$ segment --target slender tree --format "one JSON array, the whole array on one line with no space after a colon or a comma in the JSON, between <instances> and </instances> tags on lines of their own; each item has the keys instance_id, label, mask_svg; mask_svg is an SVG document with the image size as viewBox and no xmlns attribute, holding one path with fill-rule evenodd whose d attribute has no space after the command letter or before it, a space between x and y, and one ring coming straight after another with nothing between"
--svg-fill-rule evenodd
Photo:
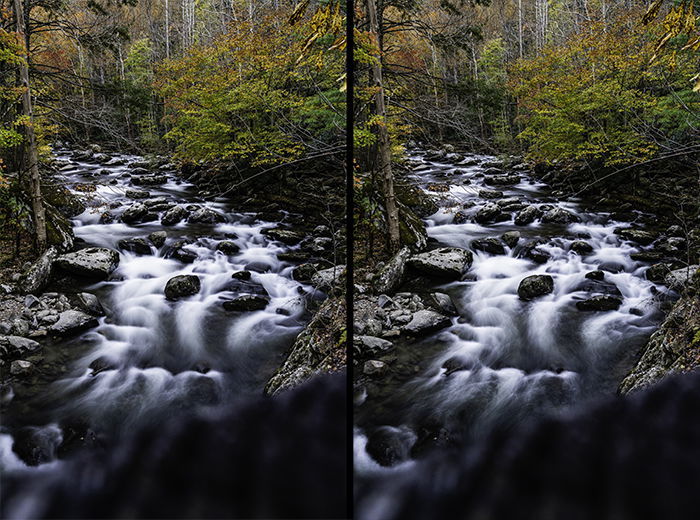
<instances>
[{"instance_id":1,"label":"slender tree","mask_svg":"<svg viewBox=\"0 0 700 520\"><path fill-rule=\"evenodd\" d=\"M14 0L17 31L26 48L26 54L19 67L19 75L22 88L22 100L23 114L26 120L25 129L26 138L25 151L26 163L28 174L28 187L32 208L36 245L39 251L45 250L47 245L47 238L45 210L41 193L41 188L36 139L34 128L34 119L31 95L28 60L29 60L29 44L26 31L23 0Z\"/></svg>"},{"instance_id":2,"label":"slender tree","mask_svg":"<svg viewBox=\"0 0 700 520\"><path fill-rule=\"evenodd\" d=\"M378 130L378 166L382 181L387 227L387 234L389 248L392 252L397 250L400 246L399 215L395 196L391 158L391 146L387 126L387 120L385 98L383 85L381 57L382 53L376 4L374 0L366 0L366 5L370 28L370 32L376 40L378 54L372 65L372 81L376 89L375 98L376 113L379 119Z\"/></svg>"}]
</instances>

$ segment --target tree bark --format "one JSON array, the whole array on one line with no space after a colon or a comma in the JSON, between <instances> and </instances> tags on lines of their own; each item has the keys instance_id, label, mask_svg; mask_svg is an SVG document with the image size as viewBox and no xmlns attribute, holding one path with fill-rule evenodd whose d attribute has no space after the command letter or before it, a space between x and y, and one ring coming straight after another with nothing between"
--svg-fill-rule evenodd
<instances>
[{"instance_id":1,"label":"tree bark","mask_svg":"<svg viewBox=\"0 0 700 520\"><path fill-rule=\"evenodd\" d=\"M22 0L15 0L14 5L17 24L17 31L26 47L26 58L20 65L20 81L23 88L22 100L24 117L28 120L25 127L27 141L25 150L28 162L28 169L29 173L28 180L35 231L35 239L37 248L40 253L46 249L47 243L46 218L41 192L41 182L38 164L38 155L36 142L29 76L28 60L29 56L29 48L25 25L24 10Z\"/></svg>"},{"instance_id":2,"label":"tree bark","mask_svg":"<svg viewBox=\"0 0 700 520\"><path fill-rule=\"evenodd\" d=\"M376 113L380 121L378 128L378 164L381 177L385 206L385 213L387 224L387 233L388 245L391 252L397 251L400 246L399 215L395 196L391 158L391 151L387 125L386 109L382 75L381 54L381 41L375 0L366 0L370 29L370 33L375 36L379 52L372 66L372 79L377 91L375 98Z\"/></svg>"}]
</instances>

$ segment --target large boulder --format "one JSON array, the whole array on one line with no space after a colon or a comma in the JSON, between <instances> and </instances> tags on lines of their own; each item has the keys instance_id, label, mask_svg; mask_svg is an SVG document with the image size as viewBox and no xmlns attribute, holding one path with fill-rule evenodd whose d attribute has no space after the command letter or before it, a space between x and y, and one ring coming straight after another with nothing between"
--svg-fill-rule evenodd
<instances>
[{"instance_id":1,"label":"large boulder","mask_svg":"<svg viewBox=\"0 0 700 520\"><path fill-rule=\"evenodd\" d=\"M520 283L518 289L518 295L521 300L529 301L541 296L552 293L554 289L554 281L552 277L548 275L534 275L524 278Z\"/></svg>"},{"instance_id":2,"label":"large boulder","mask_svg":"<svg viewBox=\"0 0 700 520\"><path fill-rule=\"evenodd\" d=\"M27 293L38 293L48 285L53 264L58 254L55 247L51 247L37 260L36 260L24 274L20 284L20 291Z\"/></svg>"},{"instance_id":3,"label":"large boulder","mask_svg":"<svg viewBox=\"0 0 700 520\"><path fill-rule=\"evenodd\" d=\"M408 247L404 247L393 257L379 273L374 282L374 292L378 294L386 293L390 294L396 291L402 282L404 275L406 263L410 256L410 251Z\"/></svg>"},{"instance_id":4,"label":"large boulder","mask_svg":"<svg viewBox=\"0 0 700 520\"><path fill-rule=\"evenodd\" d=\"M59 320L48 328L49 332L55 335L62 336L66 336L78 333L98 325L98 320L93 316L77 310L67 310L59 314Z\"/></svg>"},{"instance_id":5,"label":"large boulder","mask_svg":"<svg viewBox=\"0 0 700 520\"><path fill-rule=\"evenodd\" d=\"M454 279L459 279L464 272L470 267L473 260L473 256L471 252L463 249L455 248L442 248L412 256L408 261L409 266L418 271L429 276Z\"/></svg>"},{"instance_id":6,"label":"large boulder","mask_svg":"<svg viewBox=\"0 0 700 520\"><path fill-rule=\"evenodd\" d=\"M450 318L432 310L423 309L425 310L420 310L413 314L410 322L403 327L404 331L414 336L423 335L443 328L448 326L452 323Z\"/></svg>"},{"instance_id":7,"label":"large boulder","mask_svg":"<svg viewBox=\"0 0 700 520\"><path fill-rule=\"evenodd\" d=\"M200 279L195 275L179 275L169 279L165 287L164 292L167 299L174 301L184 297L191 296L198 293L200 291L201 285Z\"/></svg>"},{"instance_id":8,"label":"large boulder","mask_svg":"<svg viewBox=\"0 0 700 520\"><path fill-rule=\"evenodd\" d=\"M119 263L119 253L111 249L103 248L89 248L59 256L54 263L63 270L75 275L102 280L105 279L115 270Z\"/></svg>"},{"instance_id":9,"label":"large boulder","mask_svg":"<svg viewBox=\"0 0 700 520\"><path fill-rule=\"evenodd\" d=\"M356 335L353 340L354 346L354 352L359 356L366 357L376 356L388 352L394 347L392 342L378 337L366 335Z\"/></svg>"}]
</instances>

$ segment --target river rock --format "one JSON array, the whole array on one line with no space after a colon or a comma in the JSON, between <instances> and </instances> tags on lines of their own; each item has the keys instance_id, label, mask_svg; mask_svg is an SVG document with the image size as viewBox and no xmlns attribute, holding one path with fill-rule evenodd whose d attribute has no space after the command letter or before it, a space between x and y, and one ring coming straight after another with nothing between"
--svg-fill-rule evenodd
<instances>
[{"instance_id":1,"label":"river rock","mask_svg":"<svg viewBox=\"0 0 700 520\"><path fill-rule=\"evenodd\" d=\"M502 255L506 253L503 243L499 239L495 238L484 238L482 239L476 239L471 242L471 247L473 250L486 252L490 254L497 255Z\"/></svg>"},{"instance_id":2,"label":"river rock","mask_svg":"<svg viewBox=\"0 0 700 520\"><path fill-rule=\"evenodd\" d=\"M190 264L195 262L198 256L195 252L180 247L173 250L170 256L175 259L184 263Z\"/></svg>"},{"instance_id":3,"label":"river rock","mask_svg":"<svg viewBox=\"0 0 700 520\"><path fill-rule=\"evenodd\" d=\"M105 311L98 298L93 294L84 292L74 295L73 300L75 305L84 311L94 316L105 316Z\"/></svg>"},{"instance_id":4,"label":"river rock","mask_svg":"<svg viewBox=\"0 0 700 520\"><path fill-rule=\"evenodd\" d=\"M517 175L498 175L491 177L486 177L484 181L487 185L500 186L512 186L520 183L521 178Z\"/></svg>"},{"instance_id":5,"label":"river rock","mask_svg":"<svg viewBox=\"0 0 700 520\"><path fill-rule=\"evenodd\" d=\"M435 292L430 294L428 301L440 312L446 315L451 316L458 316L457 310L450 296L447 294L439 292Z\"/></svg>"},{"instance_id":6,"label":"river rock","mask_svg":"<svg viewBox=\"0 0 700 520\"><path fill-rule=\"evenodd\" d=\"M505 194L501 191L492 190L488 189L482 189L478 191L478 196L484 199L498 199L503 197L504 195Z\"/></svg>"},{"instance_id":7,"label":"river rock","mask_svg":"<svg viewBox=\"0 0 700 520\"><path fill-rule=\"evenodd\" d=\"M189 214L188 210L181 206L176 206L168 210L167 210L161 219L161 224L167 226L171 226L176 224L180 222L186 218Z\"/></svg>"},{"instance_id":8,"label":"river rock","mask_svg":"<svg viewBox=\"0 0 700 520\"><path fill-rule=\"evenodd\" d=\"M226 222L226 217L222 214L210 208L206 207L202 207L191 214L188 218L188 222L193 223L205 223L209 224Z\"/></svg>"},{"instance_id":9,"label":"river rock","mask_svg":"<svg viewBox=\"0 0 700 520\"><path fill-rule=\"evenodd\" d=\"M384 375L388 370L388 365L382 361L376 360L369 360L364 363L363 368L363 375L374 376L374 377Z\"/></svg>"},{"instance_id":10,"label":"river rock","mask_svg":"<svg viewBox=\"0 0 700 520\"><path fill-rule=\"evenodd\" d=\"M408 261L409 266L418 271L429 276L440 277L454 279L460 278L464 271L470 267L473 260L473 256L471 252L460 248L442 248L431 251L412 256Z\"/></svg>"},{"instance_id":11,"label":"river rock","mask_svg":"<svg viewBox=\"0 0 700 520\"><path fill-rule=\"evenodd\" d=\"M200 279L195 275L179 275L168 280L164 290L164 294L168 300L175 300L196 294L200 291L201 285Z\"/></svg>"},{"instance_id":12,"label":"river rock","mask_svg":"<svg viewBox=\"0 0 700 520\"><path fill-rule=\"evenodd\" d=\"M402 282L404 277L405 267L410 255L410 250L405 246L382 268L373 283L374 292L378 294L389 293L395 292Z\"/></svg>"},{"instance_id":13,"label":"river rock","mask_svg":"<svg viewBox=\"0 0 700 520\"><path fill-rule=\"evenodd\" d=\"M302 233L287 229L277 228L270 228L268 229L264 229L261 233L265 236L288 245L293 245L298 243L306 237Z\"/></svg>"},{"instance_id":14,"label":"river rock","mask_svg":"<svg viewBox=\"0 0 700 520\"><path fill-rule=\"evenodd\" d=\"M450 318L432 310L420 310L413 314L411 321L404 326L403 330L408 333L415 336L422 335L441 329L450 325L452 320Z\"/></svg>"},{"instance_id":15,"label":"river rock","mask_svg":"<svg viewBox=\"0 0 700 520\"><path fill-rule=\"evenodd\" d=\"M252 276L250 271L248 271L242 270L244 271L239 271L232 273L231 278L244 281L250 281Z\"/></svg>"},{"instance_id":16,"label":"river rock","mask_svg":"<svg viewBox=\"0 0 700 520\"><path fill-rule=\"evenodd\" d=\"M228 311L241 312L248 312L265 309L269 302L269 298L263 296L250 294L252 295L241 295L231 300L227 300L223 302L223 308Z\"/></svg>"},{"instance_id":17,"label":"river rock","mask_svg":"<svg viewBox=\"0 0 700 520\"><path fill-rule=\"evenodd\" d=\"M548 262L551 258L550 254L543 250L537 246L541 245L539 241L532 241L525 246L520 253L521 257L527 258L539 264L544 264Z\"/></svg>"},{"instance_id":18,"label":"river rock","mask_svg":"<svg viewBox=\"0 0 700 520\"><path fill-rule=\"evenodd\" d=\"M317 271L311 277L311 283L317 288L325 291L333 288L340 282L341 278L345 271L345 266L341 265Z\"/></svg>"},{"instance_id":19,"label":"river rock","mask_svg":"<svg viewBox=\"0 0 700 520\"><path fill-rule=\"evenodd\" d=\"M150 193L148 191L142 190L131 189L127 189L125 193L126 198L134 199L138 200L139 199L145 199L150 197Z\"/></svg>"},{"instance_id":20,"label":"river rock","mask_svg":"<svg viewBox=\"0 0 700 520\"><path fill-rule=\"evenodd\" d=\"M687 267L671 271L664 276L664 283L671 289L678 291L685 289L691 279L700 268L700 265L692 265Z\"/></svg>"},{"instance_id":21,"label":"river rock","mask_svg":"<svg viewBox=\"0 0 700 520\"><path fill-rule=\"evenodd\" d=\"M16 360L11 362L10 369L10 373L15 376L26 376L31 374L34 370L34 366L31 362L23 360Z\"/></svg>"},{"instance_id":22,"label":"river rock","mask_svg":"<svg viewBox=\"0 0 700 520\"><path fill-rule=\"evenodd\" d=\"M155 174L146 175L138 176L134 174L132 178L132 183L136 185L145 186L152 186L165 184L167 182L167 178L165 175Z\"/></svg>"},{"instance_id":23,"label":"river rock","mask_svg":"<svg viewBox=\"0 0 700 520\"><path fill-rule=\"evenodd\" d=\"M535 221L542 213L540 209L535 206L531 205L519 211L516 215L514 221L516 225L522 226L527 225Z\"/></svg>"},{"instance_id":24,"label":"river rock","mask_svg":"<svg viewBox=\"0 0 700 520\"><path fill-rule=\"evenodd\" d=\"M218 243L215 250L222 252L226 255L232 255L237 254L240 250L240 248L234 241L225 240Z\"/></svg>"},{"instance_id":25,"label":"river rock","mask_svg":"<svg viewBox=\"0 0 700 520\"><path fill-rule=\"evenodd\" d=\"M147 220L149 211L145 204L141 203L135 203L130 206L122 213L121 218L122 222L129 224L133 224L143 222Z\"/></svg>"},{"instance_id":26,"label":"river rock","mask_svg":"<svg viewBox=\"0 0 700 520\"><path fill-rule=\"evenodd\" d=\"M56 335L65 336L78 333L98 325L98 321L95 317L80 311L74 310L67 310L60 313L58 321L49 327L49 332Z\"/></svg>"},{"instance_id":27,"label":"river rock","mask_svg":"<svg viewBox=\"0 0 700 520\"><path fill-rule=\"evenodd\" d=\"M512 249L512 248L516 247L519 242L522 234L518 231L510 231L503 234L501 238L506 245Z\"/></svg>"},{"instance_id":28,"label":"river rock","mask_svg":"<svg viewBox=\"0 0 700 520\"><path fill-rule=\"evenodd\" d=\"M118 241L118 246L120 250L132 252L141 255L148 255L152 254L151 246L149 244L144 238L126 238Z\"/></svg>"},{"instance_id":29,"label":"river rock","mask_svg":"<svg viewBox=\"0 0 700 520\"><path fill-rule=\"evenodd\" d=\"M103 248L89 248L70 253L58 257L54 264L69 273L81 276L103 280L107 278L117 267L119 263L119 253L111 249Z\"/></svg>"},{"instance_id":30,"label":"river rock","mask_svg":"<svg viewBox=\"0 0 700 520\"><path fill-rule=\"evenodd\" d=\"M586 242L581 240L576 240L571 245L571 250L580 255L580 256L584 256L593 252L594 249L593 246Z\"/></svg>"},{"instance_id":31,"label":"river rock","mask_svg":"<svg viewBox=\"0 0 700 520\"><path fill-rule=\"evenodd\" d=\"M576 302L577 309L584 311L604 311L617 310L622 304L622 300L613 296L605 295L599 295L586 300Z\"/></svg>"},{"instance_id":32,"label":"river rock","mask_svg":"<svg viewBox=\"0 0 700 520\"><path fill-rule=\"evenodd\" d=\"M658 237L654 234L643 230L634 229L630 228L618 228L613 232L619 236L623 239L642 245L648 245L655 241Z\"/></svg>"},{"instance_id":33,"label":"river rock","mask_svg":"<svg viewBox=\"0 0 700 520\"><path fill-rule=\"evenodd\" d=\"M24 357L38 350L41 346L39 343L33 340L19 336L0 336L0 358L6 360Z\"/></svg>"},{"instance_id":34,"label":"river rock","mask_svg":"<svg viewBox=\"0 0 700 520\"><path fill-rule=\"evenodd\" d=\"M554 289L554 281L552 277L548 275L533 275L525 278L520 282L518 289L518 295L521 300L528 301L532 300L538 297L552 293Z\"/></svg>"},{"instance_id":35,"label":"river rock","mask_svg":"<svg viewBox=\"0 0 700 520\"><path fill-rule=\"evenodd\" d=\"M585 278L593 280L601 281L605 279L605 272L600 270L597 270L586 273Z\"/></svg>"},{"instance_id":36,"label":"river rock","mask_svg":"<svg viewBox=\"0 0 700 520\"><path fill-rule=\"evenodd\" d=\"M164 231L157 231L149 234L148 238L153 245L158 249L164 245L167 238L167 233Z\"/></svg>"},{"instance_id":37,"label":"river rock","mask_svg":"<svg viewBox=\"0 0 700 520\"><path fill-rule=\"evenodd\" d=\"M38 293L48 285L53 264L57 256L57 251L55 247L50 247L47 251L43 253L41 257L33 263L29 269L25 272L20 283L20 291L27 293Z\"/></svg>"},{"instance_id":38,"label":"river rock","mask_svg":"<svg viewBox=\"0 0 700 520\"><path fill-rule=\"evenodd\" d=\"M497 204L493 203L488 203L477 210L474 216L474 220L478 223L483 224L494 222L501 214L501 208Z\"/></svg>"},{"instance_id":39,"label":"river rock","mask_svg":"<svg viewBox=\"0 0 700 520\"><path fill-rule=\"evenodd\" d=\"M545 213L542 217L542 222L547 223L554 223L563 224L580 221L579 217L572 213L559 207L555 207Z\"/></svg>"},{"instance_id":40,"label":"river rock","mask_svg":"<svg viewBox=\"0 0 700 520\"><path fill-rule=\"evenodd\" d=\"M389 351L394 347L392 342L378 337L366 335L356 335L353 340L356 353L360 356L363 357L375 356L380 355Z\"/></svg>"}]
</instances>

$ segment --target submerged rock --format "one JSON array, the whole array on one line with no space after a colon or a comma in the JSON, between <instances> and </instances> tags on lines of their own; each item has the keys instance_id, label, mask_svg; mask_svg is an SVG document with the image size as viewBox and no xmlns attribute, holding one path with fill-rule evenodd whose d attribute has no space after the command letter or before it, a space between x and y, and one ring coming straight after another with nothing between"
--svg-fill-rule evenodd
<instances>
[{"instance_id":1,"label":"submerged rock","mask_svg":"<svg viewBox=\"0 0 700 520\"><path fill-rule=\"evenodd\" d=\"M230 300L223 301L223 308L228 311L243 312L249 312L259 310L264 310L267 306L269 302L269 298L258 295L242 295Z\"/></svg>"},{"instance_id":2,"label":"submerged rock","mask_svg":"<svg viewBox=\"0 0 700 520\"><path fill-rule=\"evenodd\" d=\"M175 300L196 294L200 291L201 285L200 279L195 275L179 275L168 280L164 290L164 294L168 300Z\"/></svg>"},{"instance_id":3,"label":"submerged rock","mask_svg":"<svg viewBox=\"0 0 700 520\"><path fill-rule=\"evenodd\" d=\"M554 281L552 277L548 275L533 275L525 278L520 282L518 289L518 295L521 300L529 301L541 296L542 296L552 293L554 289Z\"/></svg>"},{"instance_id":4,"label":"submerged rock","mask_svg":"<svg viewBox=\"0 0 700 520\"><path fill-rule=\"evenodd\" d=\"M106 279L117 267L119 263L119 253L111 249L103 248L88 248L72 253L65 254L56 258L55 265L72 274L90 278L101 279Z\"/></svg>"},{"instance_id":5,"label":"submerged rock","mask_svg":"<svg viewBox=\"0 0 700 520\"><path fill-rule=\"evenodd\" d=\"M622 304L622 300L613 296L607 295L599 295L586 300L576 302L577 309L584 311L604 311L617 310Z\"/></svg>"}]
</instances>

